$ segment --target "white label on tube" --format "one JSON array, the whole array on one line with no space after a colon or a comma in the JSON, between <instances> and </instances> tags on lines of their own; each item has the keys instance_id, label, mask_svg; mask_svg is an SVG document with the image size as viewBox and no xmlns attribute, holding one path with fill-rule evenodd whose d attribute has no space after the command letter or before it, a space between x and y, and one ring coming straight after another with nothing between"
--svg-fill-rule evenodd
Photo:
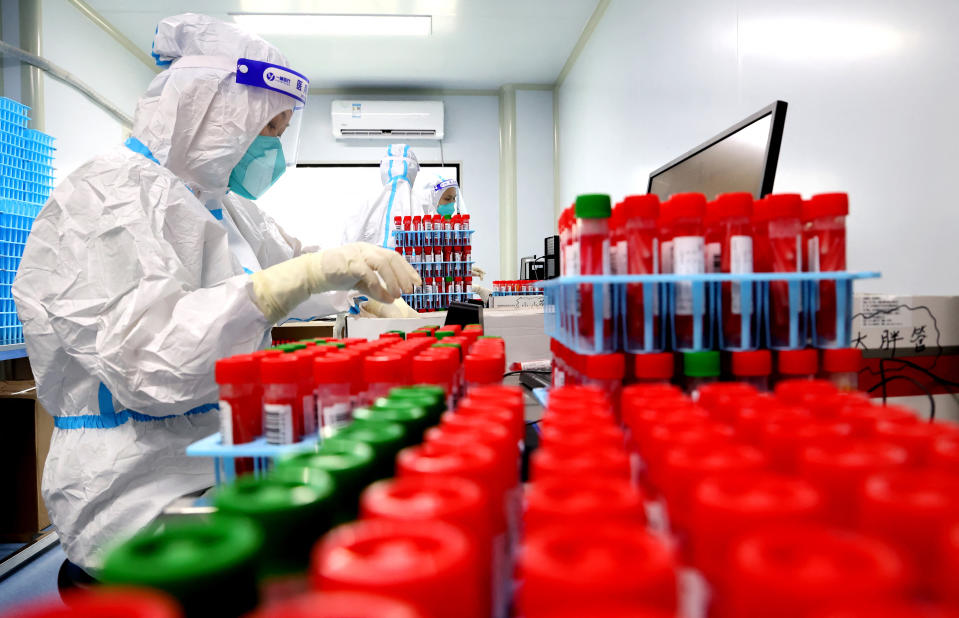
<instances>
[{"instance_id":1,"label":"white label on tube","mask_svg":"<svg viewBox=\"0 0 959 618\"><path fill-rule=\"evenodd\" d=\"M713 242L705 245L705 264L707 273L717 273L721 272L721 243L717 242Z\"/></svg>"},{"instance_id":2,"label":"white label on tube","mask_svg":"<svg viewBox=\"0 0 959 618\"><path fill-rule=\"evenodd\" d=\"M570 260L568 274L574 276L581 274L580 265L580 255L578 243L574 243L569 246Z\"/></svg>"},{"instance_id":3,"label":"white label on tube","mask_svg":"<svg viewBox=\"0 0 959 618\"><path fill-rule=\"evenodd\" d=\"M612 261L612 274L620 275L628 273L628 250L626 241L620 241L611 249L614 253L614 257Z\"/></svg>"},{"instance_id":4,"label":"white label on tube","mask_svg":"<svg viewBox=\"0 0 959 618\"><path fill-rule=\"evenodd\" d=\"M818 236L813 236L808 239L807 248L808 272L820 272L819 257L819 240Z\"/></svg>"},{"instance_id":5,"label":"white label on tube","mask_svg":"<svg viewBox=\"0 0 959 618\"><path fill-rule=\"evenodd\" d=\"M653 259L653 267L652 274L661 274L660 265L660 247L658 238L653 238L653 245L652 255ZM659 316L659 284L656 284L653 289L653 314Z\"/></svg>"},{"instance_id":6,"label":"white label on tube","mask_svg":"<svg viewBox=\"0 0 959 618\"><path fill-rule=\"evenodd\" d=\"M611 274L610 253L610 247L609 238L603 240L602 255L602 274L607 275ZM610 285L603 284L603 318L608 321L611 317L612 309Z\"/></svg>"},{"instance_id":7,"label":"white label on tube","mask_svg":"<svg viewBox=\"0 0 959 618\"><path fill-rule=\"evenodd\" d=\"M315 406L315 399L313 394L310 394L303 397L304 434L309 435L314 435L317 431L317 418Z\"/></svg>"},{"instance_id":8,"label":"white label on tube","mask_svg":"<svg viewBox=\"0 0 959 618\"><path fill-rule=\"evenodd\" d=\"M673 274L673 241L664 241L661 245L660 251L661 257L662 274Z\"/></svg>"},{"instance_id":9,"label":"white label on tube","mask_svg":"<svg viewBox=\"0 0 959 618\"><path fill-rule=\"evenodd\" d=\"M680 236L674 238L672 242L673 266L675 274L703 274L705 265L704 244L703 236ZM692 282L678 282L676 286L676 315L692 315L693 311Z\"/></svg>"},{"instance_id":10,"label":"white label on tube","mask_svg":"<svg viewBox=\"0 0 959 618\"><path fill-rule=\"evenodd\" d=\"M232 412L232 407L227 401L221 400L219 403L220 425L221 444L225 446L233 446Z\"/></svg>"},{"instance_id":11,"label":"white label on tube","mask_svg":"<svg viewBox=\"0 0 959 618\"><path fill-rule=\"evenodd\" d=\"M292 406L287 404L272 404L264 403L264 432L267 444L288 444L293 443Z\"/></svg>"},{"instance_id":12,"label":"white label on tube","mask_svg":"<svg viewBox=\"0 0 959 618\"><path fill-rule=\"evenodd\" d=\"M328 430L336 429L345 426L351 421L350 408L348 403L344 402L339 402L322 406L321 410L323 427Z\"/></svg>"},{"instance_id":13,"label":"white label on tube","mask_svg":"<svg viewBox=\"0 0 959 618\"><path fill-rule=\"evenodd\" d=\"M734 274L749 273L753 273L753 259L752 238L749 236L732 236L730 239L730 272ZM731 287L731 310L733 314L741 314L741 283L733 283Z\"/></svg>"}]
</instances>

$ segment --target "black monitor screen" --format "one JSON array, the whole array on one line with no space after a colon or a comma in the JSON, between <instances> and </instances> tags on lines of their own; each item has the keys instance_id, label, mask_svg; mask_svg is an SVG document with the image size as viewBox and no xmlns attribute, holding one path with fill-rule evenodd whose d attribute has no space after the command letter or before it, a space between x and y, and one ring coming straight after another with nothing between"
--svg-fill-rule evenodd
<instances>
[{"instance_id":1,"label":"black monitor screen","mask_svg":"<svg viewBox=\"0 0 959 618\"><path fill-rule=\"evenodd\" d=\"M694 192L703 193L709 201L724 192L749 192L757 199L771 192L777 163L786 108L786 102L777 101L654 172L650 176L648 191L663 200L676 193Z\"/></svg>"}]
</instances>

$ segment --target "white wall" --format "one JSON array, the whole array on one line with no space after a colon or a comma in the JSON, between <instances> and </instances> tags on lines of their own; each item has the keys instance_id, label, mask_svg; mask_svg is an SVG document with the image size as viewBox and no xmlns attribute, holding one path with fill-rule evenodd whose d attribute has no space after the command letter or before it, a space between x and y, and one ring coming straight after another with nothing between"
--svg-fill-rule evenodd
<instances>
[{"instance_id":1,"label":"white wall","mask_svg":"<svg viewBox=\"0 0 959 618\"><path fill-rule=\"evenodd\" d=\"M516 90L517 210L517 255L521 257L533 255L542 256L544 251L544 237L554 233L553 140L553 91Z\"/></svg>"},{"instance_id":2,"label":"white wall","mask_svg":"<svg viewBox=\"0 0 959 618\"><path fill-rule=\"evenodd\" d=\"M472 227L477 230L473 237L473 260L487 272L486 281L499 277L499 208L498 204L499 170L499 126L498 97L463 95L435 97L365 95L359 99L442 99L445 104L445 136L443 147L446 162L459 162L463 195L471 216ZM305 163L378 162L385 152L387 141L336 141L331 134L330 104L333 99L351 97L323 94L311 96L308 102L301 132L298 159ZM440 163L440 149L436 141L411 141L420 162ZM308 208L311 200L322 200L324 193L321 186L311 196L305 196L304 207ZM369 192L371 196L379 192L380 186L371 186Z\"/></svg>"},{"instance_id":3,"label":"white wall","mask_svg":"<svg viewBox=\"0 0 959 618\"><path fill-rule=\"evenodd\" d=\"M45 0L42 5L42 55L53 63L72 73L98 93L132 117L138 97L144 92L155 73L70 4L62 0ZM55 165L57 182L90 158L122 143L123 132L120 124L74 89L44 75L45 132L56 137Z\"/></svg>"},{"instance_id":4,"label":"white wall","mask_svg":"<svg viewBox=\"0 0 959 618\"><path fill-rule=\"evenodd\" d=\"M848 267L883 271L882 279L857 285L857 290L909 294L959 294L959 279L952 270L959 262L959 211L953 179L959 156L959 118L955 113L958 92L959 48L953 28L959 21L959 3L949 0L898 2L803 0L687 0L683 2L613 0L559 92L561 205L571 202L577 193L604 191L619 199L623 194L644 192L650 171L777 98L789 102L775 191L809 194L833 190L848 191L851 202L848 241Z\"/></svg>"}]
</instances>

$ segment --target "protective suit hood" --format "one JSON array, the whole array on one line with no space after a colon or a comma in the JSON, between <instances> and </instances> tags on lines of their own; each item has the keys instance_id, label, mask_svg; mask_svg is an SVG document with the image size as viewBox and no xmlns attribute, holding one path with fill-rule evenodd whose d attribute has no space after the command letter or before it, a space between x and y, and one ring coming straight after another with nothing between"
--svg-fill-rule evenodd
<instances>
[{"instance_id":1,"label":"protective suit hood","mask_svg":"<svg viewBox=\"0 0 959 618\"><path fill-rule=\"evenodd\" d=\"M455 189L455 209L454 214L464 215L468 213L460 188L456 180L434 172L430 172L421 176L413 193L413 200L424 215L434 215L438 213L439 202L444 192L450 188Z\"/></svg>"},{"instance_id":2,"label":"protective suit hood","mask_svg":"<svg viewBox=\"0 0 959 618\"><path fill-rule=\"evenodd\" d=\"M387 155L381 159L380 166L381 183L385 185L395 178L405 178L412 188L420 168L415 154L408 144L389 144L387 151Z\"/></svg>"},{"instance_id":3,"label":"protective suit hood","mask_svg":"<svg viewBox=\"0 0 959 618\"><path fill-rule=\"evenodd\" d=\"M158 63L170 67L153 79L147 91L138 101L132 135L146 146L159 163L177 175L204 204L226 193L230 173L254 139L270 120L282 111L293 108L294 100L280 93L235 83L235 61L240 57L284 65L288 64L284 55L264 40L235 26L204 15L184 14L164 19L158 24L153 51Z\"/></svg>"}]
</instances>

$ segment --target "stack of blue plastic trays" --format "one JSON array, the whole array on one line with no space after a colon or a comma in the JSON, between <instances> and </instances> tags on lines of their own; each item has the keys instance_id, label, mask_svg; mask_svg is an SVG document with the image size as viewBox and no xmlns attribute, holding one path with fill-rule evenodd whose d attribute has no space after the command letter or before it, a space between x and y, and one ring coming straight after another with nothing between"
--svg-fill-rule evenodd
<instances>
[{"instance_id":1,"label":"stack of blue plastic trays","mask_svg":"<svg viewBox=\"0 0 959 618\"><path fill-rule=\"evenodd\" d=\"M54 181L53 154L53 137L28 128L29 108L15 101L0 97L0 345L23 343L22 325L18 318L11 291L11 287L21 260L26 242L34 220L51 193Z\"/></svg>"}]
</instances>

